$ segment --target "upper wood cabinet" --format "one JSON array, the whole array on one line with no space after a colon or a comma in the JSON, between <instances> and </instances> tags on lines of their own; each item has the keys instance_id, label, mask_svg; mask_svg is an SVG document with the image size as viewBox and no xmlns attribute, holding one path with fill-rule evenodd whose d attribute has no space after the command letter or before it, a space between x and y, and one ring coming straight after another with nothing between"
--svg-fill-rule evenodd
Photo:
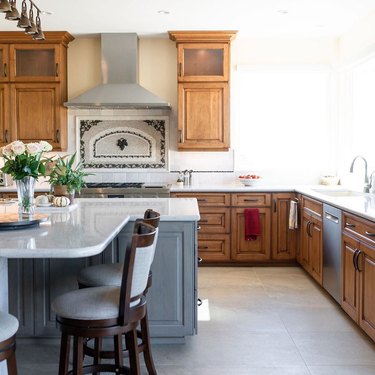
<instances>
[{"instance_id":1,"label":"upper wood cabinet","mask_svg":"<svg viewBox=\"0 0 375 375\"><path fill-rule=\"evenodd\" d=\"M18 139L27 142L43 140L50 142L56 152L67 148L67 131L66 108L62 105L67 99L67 45L74 39L68 32L45 32L46 41L33 41L30 36L19 32L0 32L0 82L4 82L0 86L0 144L2 145Z\"/></svg>"},{"instance_id":2,"label":"upper wood cabinet","mask_svg":"<svg viewBox=\"0 0 375 375\"><path fill-rule=\"evenodd\" d=\"M62 64L60 56L60 52L61 46L58 44L44 44L40 45L20 44L12 44L10 47L10 81L14 82L43 81L60 81L61 75L60 69Z\"/></svg>"},{"instance_id":3,"label":"upper wood cabinet","mask_svg":"<svg viewBox=\"0 0 375 375\"><path fill-rule=\"evenodd\" d=\"M5 44L0 44L0 82L5 82L9 81L9 46Z\"/></svg>"},{"instance_id":4,"label":"upper wood cabinet","mask_svg":"<svg viewBox=\"0 0 375 375\"><path fill-rule=\"evenodd\" d=\"M229 148L229 121L228 104L229 100L228 85L225 83L187 83L178 85L178 133L178 148L181 150L209 150L213 151Z\"/></svg>"},{"instance_id":5,"label":"upper wood cabinet","mask_svg":"<svg viewBox=\"0 0 375 375\"><path fill-rule=\"evenodd\" d=\"M230 106L229 93L230 67L230 43L236 35L236 31L169 31L170 40L176 41L177 46L178 116L178 149L193 151L226 151L230 146L229 119L229 110Z\"/></svg>"},{"instance_id":6,"label":"upper wood cabinet","mask_svg":"<svg viewBox=\"0 0 375 375\"><path fill-rule=\"evenodd\" d=\"M178 45L178 82L211 81L229 81L229 47L228 43L182 43Z\"/></svg>"}]
</instances>

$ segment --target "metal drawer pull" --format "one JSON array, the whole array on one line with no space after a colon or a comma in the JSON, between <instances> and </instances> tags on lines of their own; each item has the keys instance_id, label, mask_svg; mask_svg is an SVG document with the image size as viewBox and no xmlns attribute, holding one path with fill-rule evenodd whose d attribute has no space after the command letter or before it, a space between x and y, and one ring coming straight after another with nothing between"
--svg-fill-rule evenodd
<instances>
[{"instance_id":1,"label":"metal drawer pull","mask_svg":"<svg viewBox=\"0 0 375 375\"><path fill-rule=\"evenodd\" d=\"M182 77L182 63L179 63L179 76Z\"/></svg>"},{"instance_id":2,"label":"metal drawer pull","mask_svg":"<svg viewBox=\"0 0 375 375\"><path fill-rule=\"evenodd\" d=\"M210 247L206 246L198 246L198 249L207 249Z\"/></svg>"},{"instance_id":3,"label":"metal drawer pull","mask_svg":"<svg viewBox=\"0 0 375 375\"><path fill-rule=\"evenodd\" d=\"M60 132L58 128L56 131L56 142L59 143L60 141Z\"/></svg>"},{"instance_id":4,"label":"metal drawer pull","mask_svg":"<svg viewBox=\"0 0 375 375\"><path fill-rule=\"evenodd\" d=\"M325 215L325 217L326 219L335 223L339 223L339 219L337 217L326 212Z\"/></svg>"},{"instance_id":5,"label":"metal drawer pull","mask_svg":"<svg viewBox=\"0 0 375 375\"><path fill-rule=\"evenodd\" d=\"M355 224L347 223L345 223L345 226L348 227L355 227Z\"/></svg>"},{"instance_id":6,"label":"metal drawer pull","mask_svg":"<svg viewBox=\"0 0 375 375\"><path fill-rule=\"evenodd\" d=\"M207 202L207 199L199 199L198 197L197 201L200 202Z\"/></svg>"},{"instance_id":7,"label":"metal drawer pull","mask_svg":"<svg viewBox=\"0 0 375 375\"><path fill-rule=\"evenodd\" d=\"M7 77L7 63L4 63L4 77Z\"/></svg>"},{"instance_id":8,"label":"metal drawer pull","mask_svg":"<svg viewBox=\"0 0 375 375\"><path fill-rule=\"evenodd\" d=\"M371 237L375 237L375 233L370 233L372 232L365 231L365 233L366 235Z\"/></svg>"},{"instance_id":9,"label":"metal drawer pull","mask_svg":"<svg viewBox=\"0 0 375 375\"><path fill-rule=\"evenodd\" d=\"M6 128L4 136L6 144L7 143L9 142L8 137L8 131Z\"/></svg>"},{"instance_id":10,"label":"metal drawer pull","mask_svg":"<svg viewBox=\"0 0 375 375\"><path fill-rule=\"evenodd\" d=\"M208 223L208 220L200 220L199 223Z\"/></svg>"},{"instance_id":11,"label":"metal drawer pull","mask_svg":"<svg viewBox=\"0 0 375 375\"><path fill-rule=\"evenodd\" d=\"M258 202L258 199L244 199L244 201L249 202Z\"/></svg>"},{"instance_id":12,"label":"metal drawer pull","mask_svg":"<svg viewBox=\"0 0 375 375\"><path fill-rule=\"evenodd\" d=\"M55 76L58 77L59 77L59 63L56 63L56 67Z\"/></svg>"},{"instance_id":13,"label":"metal drawer pull","mask_svg":"<svg viewBox=\"0 0 375 375\"><path fill-rule=\"evenodd\" d=\"M357 266L356 259L357 253L359 253L359 250L357 249L355 249L355 251L353 255L353 260L352 258L354 269L357 270Z\"/></svg>"}]
</instances>

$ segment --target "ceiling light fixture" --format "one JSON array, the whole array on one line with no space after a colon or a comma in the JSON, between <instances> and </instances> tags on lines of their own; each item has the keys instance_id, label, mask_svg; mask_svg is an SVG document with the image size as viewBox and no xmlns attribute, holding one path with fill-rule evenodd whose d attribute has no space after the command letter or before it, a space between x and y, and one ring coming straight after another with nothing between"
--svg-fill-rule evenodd
<instances>
[{"instance_id":1,"label":"ceiling light fixture","mask_svg":"<svg viewBox=\"0 0 375 375\"><path fill-rule=\"evenodd\" d=\"M52 14L49 12L41 11L32 0L23 0L21 8L21 14L17 9L16 0L0 0L0 13L6 13L5 19L14 21L18 21L17 27L25 29L25 33L32 36L34 40L44 40L45 38L44 34L42 30L41 25L40 14ZM36 10L37 14L35 22L34 21L34 10ZM29 2L29 11L28 13L27 6L27 1Z\"/></svg>"}]
</instances>

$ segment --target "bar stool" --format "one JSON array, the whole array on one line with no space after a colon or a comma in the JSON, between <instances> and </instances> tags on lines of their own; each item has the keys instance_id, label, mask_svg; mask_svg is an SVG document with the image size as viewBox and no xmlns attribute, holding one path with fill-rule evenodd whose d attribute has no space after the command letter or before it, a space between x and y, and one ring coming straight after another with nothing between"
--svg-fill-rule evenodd
<instances>
[{"instance_id":1,"label":"bar stool","mask_svg":"<svg viewBox=\"0 0 375 375\"><path fill-rule=\"evenodd\" d=\"M16 343L16 333L19 327L19 323L17 319L13 316L9 314L0 311L0 362L6 359L7 365L8 375L17 375L16 356L15 357Z\"/></svg>"},{"instance_id":2,"label":"bar stool","mask_svg":"<svg viewBox=\"0 0 375 375\"><path fill-rule=\"evenodd\" d=\"M112 264L103 264L84 268L79 274L77 278L80 290L82 288L102 286L121 286L123 263L114 263ZM137 330L137 335L140 340L138 347L139 352L143 352L144 359L149 375L157 375L150 348L151 347L150 340L147 307L146 308L146 315L141 319L140 326L140 330ZM159 213L151 209L145 210L143 222L144 222L153 226L157 229L154 242L154 246L156 247L160 217ZM114 354L113 352L105 351L100 352L100 358L113 358ZM93 349L86 345L84 346L85 354L91 356L95 356L95 353ZM152 272L150 271L148 278L145 295L152 284Z\"/></svg>"},{"instance_id":3,"label":"bar stool","mask_svg":"<svg viewBox=\"0 0 375 375\"><path fill-rule=\"evenodd\" d=\"M70 292L56 298L52 303L52 308L56 315L56 320L61 331L61 339L59 375L73 374L77 375L102 372L112 372L118 374L129 374L140 375L139 354L136 329L138 324L144 317L146 313L146 301L144 293L147 286L148 277L155 249L154 244L156 229L150 225L145 223L141 220L137 220L135 224L131 243L126 250L122 276L121 286L106 286L81 289ZM101 349L101 339L109 336L113 337L115 363L101 363L100 353ZM86 338L95 338L95 353L93 365L83 365L83 343ZM129 356L129 367L123 365L122 346L122 338L124 334ZM69 350L71 338L73 338L73 369L68 372L69 360Z\"/></svg>"}]
</instances>

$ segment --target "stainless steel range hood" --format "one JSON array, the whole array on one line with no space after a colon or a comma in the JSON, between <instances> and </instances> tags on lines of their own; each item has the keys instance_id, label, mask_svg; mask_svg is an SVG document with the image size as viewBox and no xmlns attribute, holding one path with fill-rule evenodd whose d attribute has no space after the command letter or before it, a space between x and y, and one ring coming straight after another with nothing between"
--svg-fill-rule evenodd
<instances>
[{"instance_id":1,"label":"stainless steel range hood","mask_svg":"<svg viewBox=\"0 0 375 375\"><path fill-rule=\"evenodd\" d=\"M102 70L102 84L93 88L63 104L66 106L74 108L91 108L146 109L170 109L170 104L152 93L138 84L138 36L134 33L113 34L101 34Z\"/></svg>"}]
</instances>

